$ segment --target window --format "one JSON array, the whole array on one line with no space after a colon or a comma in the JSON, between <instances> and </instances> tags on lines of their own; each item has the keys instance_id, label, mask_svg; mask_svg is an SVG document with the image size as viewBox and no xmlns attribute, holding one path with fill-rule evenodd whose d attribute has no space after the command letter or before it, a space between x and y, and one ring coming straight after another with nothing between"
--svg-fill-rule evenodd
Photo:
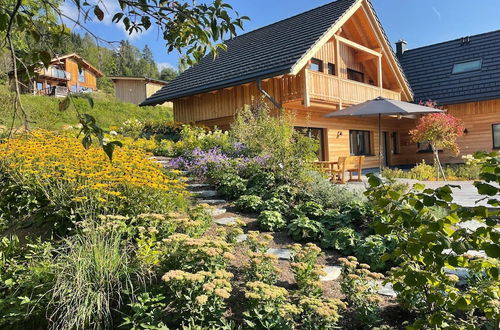
<instances>
[{"instance_id":1,"label":"window","mask_svg":"<svg viewBox=\"0 0 500 330\"><path fill-rule=\"evenodd\" d=\"M78 81L81 82L85 82L85 70L81 69L83 70L79 71L78 76Z\"/></svg>"},{"instance_id":2,"label":"window","mask_svg":"<svg viewBox=\"0 0 500 330\"><path fill-rule=\"evenodd\" d=\"M492 127L493 146L493 149L500 149L500 124L493 124Z\"/></svg>"},{"instance_id":3,"label":"window","mask_svg":"<svg viewBox=\"0 0 500 330\"><path fill-rule=\"evenodd\" d=\"M325 151L324 144L324 131L322 128L300 127L295 127L295 130L308 137L316 139L319 143L318 158L320 160L324 160L324 149Z\"/></svg>"},{"instance_id":4,"label":"window","mask_svg":"<svg viewBox=\"0 0 500 330\"><path fill-rule=\"evenodd\" d=\"M351 155L371 155L371 135L370 131L354 130L349 131L350 141L350 151Z\"/></svg>"},{"instance_id":5,"label":"window","mask_svg":"<svg viewBox=\"0 0 500 330\"><path fill-rule=\"evenodd\" d=\"M417 142L417 153L431 153L433 152L431 144L428 142Z\"/></svg>"},{"instance_id":6,"label":"window","mask_svg":"<svg viewBox=\"0 0 500 330\"><path fill-rule=\"evenodd\" d=\"M36 89L38 90L42 90L43 88L43 83L41 82L37 82L36 85Z\"/></svg>"},{"instance_id":7,"label":"window","mask_svg":"<svg viewBox=\"0 0 500 330\"><path fill-rule=\"evenodd\" d=\"M331 63L328 63L328 74L331 75L335 75L335 64Z\"/></svg>"},{"instance_id":8,"label":"window","mask_svg":"<svg viewBox=\"0 0 500 330\"><path fill-rule=\"evenodd\" d=\"M312 58L310 64L309 68L312 72L313 71L323 72L323 61L322 61L318 59Z\"/></svg>"},{"instance_id":9,"label":"window","mask_svg":"<svg viewBox=\"0 0 500 330\"><path fill-rule=\"evenodd\" d=\"M391 133L392 147L392 153L395 154L399 154L399 136L397 132L393 132Z\"/></svg>"},{"instance_id":10,"label":"window","mask_svg":"<svg viewBox=\"0 0 500 330\"><path fill-rule=\"evenodd\" d=\"M347 71L347 77L348 79L360 82L364 82L364 73L351 69L348 68Z\"/></svg>"},{"instance_id":11,"label":"window","mask_svg":"<svg viewBox=\"0 0 500 330\"><path fill-rule=\"evenodd\" d=\"M72 92L76 93L77 91L77 85L71 85L71 88L70 88Z\"/></svg>"},{"instance_id":12,"label":"window","mask_svg":"<svg viewBox=\"0 0 500 330\"><path fill-rule=\"evenodd\" d=\"M476 60L459 63L456 63L453 65L452 74L464 73L465 72L480 70L482 65L482 61L483 60L480 59Z\"/></svg>"}]
</instances>

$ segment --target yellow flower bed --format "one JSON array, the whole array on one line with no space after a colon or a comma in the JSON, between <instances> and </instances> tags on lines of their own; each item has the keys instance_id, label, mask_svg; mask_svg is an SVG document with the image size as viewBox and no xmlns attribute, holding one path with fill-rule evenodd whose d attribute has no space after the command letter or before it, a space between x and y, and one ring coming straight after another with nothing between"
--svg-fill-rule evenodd
<instances>
[{"instance_id":1,"label":"yellow flower bed","mask_svg":"<svg viewBox=\"0 0 500 330\"><path fill-rule=\"evenodd\" d=\"M84 208L94 215L103 211L109 213L130 211L126 213L159 212L168 211L176 203L182 201L187 194L184 184L178 180L170 177L163 172L160 165L148 159L151 155L139 150L125 147L116 149L111 163L101 148L92 146L88 149L84 149L79 139L42 130L37 130L26 136L12 139L0 146L0 166L17 184L41 191L50 202L56 205Z\"/></svg>"}]
</instances>

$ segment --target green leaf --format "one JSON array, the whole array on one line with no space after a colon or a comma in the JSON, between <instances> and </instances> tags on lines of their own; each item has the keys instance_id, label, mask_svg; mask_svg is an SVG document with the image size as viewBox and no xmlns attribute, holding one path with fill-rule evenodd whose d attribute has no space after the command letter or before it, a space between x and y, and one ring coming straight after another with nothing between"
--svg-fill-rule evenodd
<instances>
[{"instance_id":1,"label":"green leaf","mask_svg":"<svg viewBox=\"0 0 500 330\"><path fill-rule=\"evenodd\" d=\"M369 183L371 187L376 187L381 185L382 184L382 180L377 176L372 174L370 175L369 176L368 183Z\"/></svg>"},{"instance_id":2,"label":"green leaf","mask_svg":"<svg viewBox=\"0 0 500 330\"><path fill-rule=\"evenodd\" d=\"M477 189L479 194L483 195L494 196L497 194L498 190L499 189L489 184L480 182L475 182L474 185L475 185Z\"/></svg>"},{"instance_id":3,"label":"green leaf","mask_svg":"<svg viewBox=\"0 0 500 330\"><path fill-rule=\"evenodd\" d=\"M66 96L64 99L59 102L59 111L63 112L69 108L71 102L70 97L71 96Z\"/></svg>"},{"instance_id":4,"label":"green leaf","mask_svg":"<svg viewBox=\"0 0 500 330\"><path fill-rule=\"evenodd\" d=\"M462 310L466 310L470 302L471 301L463 297L460 297L455 304L457 308Z\"/></svg>"},{"instance_id":5,"label":"green leaf","mask_svg":"<svg viewBox=\"0 0 500 330\"><path fill-rule=\"evenodd\" d=\"M100 8L99 6L95 6L94 9L94 13L99 20L100 21L102 21L104 18L104 13Z\"/></svg>"},{"instance_id":6,"label":"green leaf","mask_svg":"<svg viewBox=\"0 0 500 330\"><path fill-rule=\"evenodd\" d=\"M124 145L119 141L112 141L106 144L102 147L104 151L108 157L110 161L111 162L112 162L113 154L116 146L121 147Z\"/></svg>"},{"instance_id":7,"label":"green leaf","mask_svg":"<svg viewBox=\"0 0 500 330\"><path fill-rule=\"evenodd\" d=\"M82 145L83 145L85 149L89 149L92 144L92 137L89 135L85 135L82 140Z\"/></svg>"},{"instance_id":8,"label":"green leaf","mask_svg":"<svg viewBox=\"0 0 500 330\"><path fill-rule=\"evenodd\" d=\"M48 67L50 63L52 58L49 52L45 51L41 51L39 54L41 60L45 66L46 67Z\"/></svg>"},{"instance_id":9,"label":"green leaf","mask_svg":"<svg viewBox=\"0 0 500 330\"><path fill-rule=\"evenodd\" d=\"M500 256L500 247L498 244L488 243L484 245L484 250L487 255L492 258L499 258Z\"/></svg>"}]
</instances>

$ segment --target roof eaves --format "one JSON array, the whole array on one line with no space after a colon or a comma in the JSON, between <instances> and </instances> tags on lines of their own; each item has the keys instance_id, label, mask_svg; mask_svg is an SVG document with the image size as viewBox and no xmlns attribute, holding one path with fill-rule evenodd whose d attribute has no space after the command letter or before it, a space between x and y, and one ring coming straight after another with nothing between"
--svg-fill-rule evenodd
<instances>
[{"instance_id":1,"label":"roof eaves","mask_svg":"<svg viewBox=\"0 0 500 330\"><path fill-rule=\"evenodd\" d=\"M174 93L165 95L161 95L161 90L160 90L138 105L140 106L157 105L169 101L193 95L205 93L216 90L237 85L239 85L255 81L261 79L271 78L279 75L288 74L292 71L290 69L287 65L286 67L282 67L277 70L271 70L264 72L260 72L259 74L240 77L230 80L224 82L224 84L214 84L205 86L203 89L194 88L194 89L184 91L180 93ZM159 94L156 96L154 95Z\"/></svg>"}]
</instances>

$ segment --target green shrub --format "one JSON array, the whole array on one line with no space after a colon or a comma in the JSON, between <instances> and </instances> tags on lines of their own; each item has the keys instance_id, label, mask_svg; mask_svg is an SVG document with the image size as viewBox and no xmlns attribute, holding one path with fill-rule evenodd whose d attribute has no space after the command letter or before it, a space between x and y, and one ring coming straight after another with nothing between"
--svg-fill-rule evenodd
<instances>
[{"instance_id":1,"label":"green shrub","mask_svg":"<svg viewBox=\"0 0 500 330\"><path fill-rule=\"evenodd\" d=\"M343 264L341 283L340 283L342 292L346 297L348 304L353 307L357 319L364 326L370 329L379 324L381 320L380 315L380 304L382 300L378 294L379 284L375 281L385 278L382 274L376 273L372 273L368 264L359 264L355 257L339 258L339 261Z\"/></svg>"},{"instance_id":2,"label":"green shrub","mask_svg":"<svg viewBox=\"0 0 500 330\"><path fill-rule=\"evenodd\" d=\"M296 306L288 302L288 291L284 288L266 284L262 282L250 282L246 283L245 295L247 308L244 314L244 322L247 327L251 329L294 329L294 317L298 315L300 311Z\"/></svg>"},{"instance_id":3,"label":"green shrub","mask_svg":"<svg viewBox=\"0 0 500 330\"><path fill-rule=\"evenodd\" d=\"M122 242L121 235L115 232L89 231L83 235L76 235L67 241L68 247L60 253L57 263L57 274L51 303L54 313L50 318L56 328L61 329L86 328L99 328L110 326L115 311L120 308L124 291L133 291L132 283L139 270L134 267L131 258L131 251Z\"/></svg>"},{"instance_id":4,"label":"green shrub","mask_svg":"<svg viewBox=\"0 0 500 330\"><path fill-rule=\"evenodd\" d=\"M272 191L275 184L275 177L272 172L264 171L261 168L251 175L248 180L248 189L249 193L260 196L264 196L270 191Z\"/></svg>"},{"instance_id":5,"label":"green shrub","mask_svg":"<svg viewBox=\"0 0 500 330\"><path fill-rule=\"evenodd\" d=\"M172 270L163 275L162 279L166 286L167 290L167 298L170 307L168 311L169 319L173 326L181 324L186 327L207 329L208 328L216 328L223 319L223 315L226 310L226 301L230 296L232 288L230 281L234 275L224 270L219 270L212 272L203 271L192 273L179 270Z\"/></svg>"},{"instance_id":6,"label":"green shrub","mask_svg":"<svg viewBox=\"0 0 500 330\"><path fill-rule=\"evenodd\" d=\"M152 138L156 138L160 140L164 139L171 140L175 142L180 140L181 136L181 132L183 128L184 124L177 122L165 120L159 120L157 121L146 121L143 125L140 134L140 136L148 139Z\"/></svg>"},{"instance_id":7,"label":"green shrub","mask_svg":"<svg viewBox=\"0 0 500 330\"><path fill-rule=\"evenodd\" d=\"M435 178L436 174L436 170L434 166L428 165L426 164L424 160L422 160L422 163L420 163L413 167L410 171L411 178L423 181L431 180L431 179Z\"/></svg>"},{"instance_id":8,"label":"green shrub","mask_svg":"<svg viewBox=\"0 0 500 330\"><path fill-rule=\"evenodd\" d=\"M264 211L263 210L257 219L260 228L267 231L279 231L285 228L286 226L286 222L283 218L281 214L281 213L274 211Z\"/></svg>"},{"instance_id":9,"label":"green shrub","mask_svg":"<svg viewBox=\"0 0 500 330\"><path fill-rule=\"evenodd\" d=\"M382 256L387 253L391 253L396 245L396 239L398 238L392 236L384 237L380 235L371 235L361 240L358 244L355 249L355 254L358 259L362 262L370 265L372 270L379 271L384 270L387 266L387 261L382 259Z\"/></svg>"},{"instance_id":10,"label":"green shrub","mask_svg":"<svg viewBox=\"0 0 500 330\"><path fill-rule=\"evenodd\" d=\"M319 219L324 213L323 206L320 204L316 202L310 201L308 201L302 204L301 204L297 207L296 208L296 213L301 214L313 219Z\"/></svg>"},{"instance_id":11,"label":"green shrub","mask_svg":"<svg viewBox=\"0 0 500 330\"><path fill-rule=\"evenodd\" d=\"M119 327L135 329L149 329L153 330L166 329L166 324L164 323L165 315L164 311L167 306L166 297L162 294L152 294L149 292L144 292L139 295L134 300L128 304L130 311L125 311L123 318L123 322Z\"/></svg>"},{"instance_id":12,"label":"green shrub","mask_svg":"<svg viewBox=\"0 0 500 330\"><path fill-rule=\"evenodd\" d=\"M45 317L48 310L47 305L51 298L51 291L56 273L53 264L53 256L54 248L50 243L37 241L21 245L17 236L0 238L0 308L2 316L0 320L0 328L11 329L42 329L48 327Z\"/></svg>"},{"instance_id":13,"label":"green shrub","mask_svg":"<svg viewBox=\"0 0 500 330\"><path fill-rule=\"evenodd\" d=\"M337 329L337 323L340 317L339 310L347 308L345 304L339 300L334 298L327 299L323 298L309 297L305 296L300 298L298 302L298 306L301 311L299 318L301 326L300 329L309 330L313 330L320 329L324 330Z\"/></svg>"},{"instance_id":14,"label":"green shrub","mask_svg":"<svg viewBox=\"0 0 500 330\"><path fill-rule=\"evenodd\" d=\"M286 212L289 208L289 207L288 203L284 200L276 197L273 197L269 199L262 202L261 206L261 210L272 211L276 211L282 213L282 214Z\"/></svg>"},{"instance_id":15,"label":"green shrub","mask_svg":"<svg viewBox=\"0 0 500 330\"><path fill-rule=\"evenodd\" d=\"M352 218L348 212L342 212L337 209L330 209L325 211L323 215L320 219L320 221L327 230L333 230L337 229L341 227L348 227L352 226Z\"/></svg>"},{"instance_id":16,"label":"green shrub","mask_svg":"<svg viewBox=\"0 0 500 330\"><path fill-rule=\"evenodd\" d=\"M258 212L261 208L263 203L261 197L254 195L242 195L239 199L234 202L234 205L240 210L246 212L250 212L254 213Z\"/></svg>"},{"instance_id":17,"label":"green shrub","mask_svg":"<svg viewBox=\"0 0 500 330\"><path fill-rule=\"evenodd\" d=\"M294 244L289 248L292 250L291 257L291 263L290 265L297 285L301 294L313 297L320 297L322 294L320 279L325 273L322 266L317 263L319 257L323 255L320 248L312 243L308 243L304 246L298 244Z\"/></svg>"},{"instance_id":18,"label":"green shrub","mask_svg":"<svg viewBox=\"0 0 500 330\"><path fill-rule=\"evenodd\" d=\"M356 201L362 202L367 200L366 198L361 190L357 190L347 189L345 186L332 184L329 180L325 178L317 171L309 171L307 179L299 184L303 197L300 199L314 201L320 205L325 209L339 209L346 205Z\"/></svg>"},{"instance_id":19,"label":"green shrub","mask_svg":"<svg viewBox=\"0 0 500 330\"><path fill-rule=\"evenodd\" d=\"M276 255L270 254L263 252L258 252L248 251L247 255L248 261L244 264L243 269L244 276L246 282L250 282L259 281L271 285L275 284L278 278L280 271L278 264L278 260Z\"/></svg>"},{"instance_id":20,"label":"green shrub","mask_svg":"<svg viewBox=\"0 0 500 330\"><path fill-rule=\"evenodd\" d=\"M296 241L309 240L315 240L319 238L323 231L323 228L320 222L316 220L313 220L305 216L299 216L291 220L288 226L288 232L291 237Z\"/></svg>"},{"instance_id":21,"label":"green shrub","mask_svg":"<svg viewBox=\"0 0 500 330\"><path fill-rule=\"evenodd\" d=\"M245 193L247 189L246 187L247 181L239 176L235 174L229 173L224 173L220 178L217 187L217 191L221 196L232 199L235 199L241 196Z\"/></svg>"},{"instance_id":22,"label":"green shrub","mask_svg":"<svg viewBox=\"0 0 500 330\"><path fill-rule=\"evenodd\" d=\"M346 255L352 253L359 240L359 235L354 229L347 227L343 227L332 231L325 231L324 236L321 242L323 248L333 248L337 250Z\"/></svg>"}]
</instances>

